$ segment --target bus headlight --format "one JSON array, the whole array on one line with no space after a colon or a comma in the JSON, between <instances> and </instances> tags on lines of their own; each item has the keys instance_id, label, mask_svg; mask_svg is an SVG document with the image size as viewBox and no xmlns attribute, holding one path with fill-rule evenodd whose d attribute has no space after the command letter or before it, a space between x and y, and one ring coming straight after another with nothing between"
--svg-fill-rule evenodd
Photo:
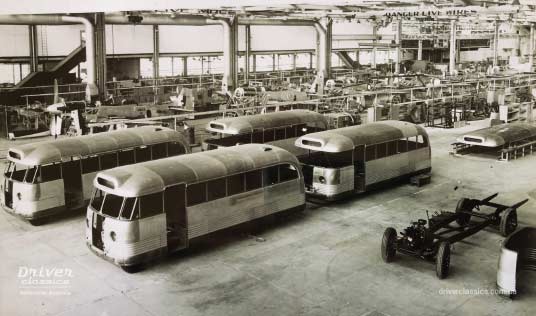
<instances>
[{"instance_id":1,"label":"bus headlight","mask_svg":"<svg viewBox=\"0 0 536 316\"><path fill-rule=\"evenodd\" d=\"M21 193L19 192L18 191L17 196L18 200L21 200Z\"/></svg>"},{"instance_id":2,"label":"bus headlight","mask_svg":"<svg viewBox=\"0 0 536 316\"><path fill-rule=\"evenodd\" d=\"M110 237L112 240L113 241L117 240L116 239L116 233L113 231L110 232Z\"/></svg>"},{"instance_id":3,"label":"bus headlight","mask_svg":"<svg viewBox=\"0 0 536 316\"><path fill-rule=\"evenodd\" d=\"M326 182L326 180L324 176L321 176L318 178L320 183L323 184L327 183Z\"/></svg>"},{"instance_id":4,"label":"bus headlight","mask_svg":"<svg viewBox=\"0 0 536 316\"><path fill-rule=\"evenodd\" d=\"M89 228L89 221L87 217L86 217L85 221L86 223L86 227Z\"/></svg>"}]
</instances>

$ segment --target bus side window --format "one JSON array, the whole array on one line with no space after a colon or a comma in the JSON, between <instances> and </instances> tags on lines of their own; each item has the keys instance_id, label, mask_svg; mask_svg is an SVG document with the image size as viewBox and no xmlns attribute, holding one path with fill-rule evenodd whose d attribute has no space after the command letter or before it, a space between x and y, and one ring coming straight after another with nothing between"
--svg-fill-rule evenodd
<instances>
[{"instance_id":1,"label":"bus side window","mask_svg":"<svg viewBox=\"0 0 536 316\"><path fill-rule=\"evenodd\" d=\"M291 138L296 137L296 131L294 126L290 126L285 128L286 132L285 130L286 136L286 138Z\"/></svg>"},{"instance_id":2,"label":"bus side window","mask_svg":"<svg viewBox=\"0 0 536 316\"><path fill-rule=\"evenodd\" d=\"M376 158L376 145L367 145L365 148L365 161L369 161L377 159Z\"/></svg>"},{"instance_id":3,"label":"bus side window","mask_svg":"<svg viewBox=\"0 0 536 316\"><path fill-rule=\"evenodd\" d=\"M100 161L101 169L104 170L116 167L117 165L117 153L108 153L110 154L105 154L101 156L100 157Z\"/></svg>"},{"instance_id":4,"label":"bus side window","mask_svg":"<svg viewBox=\"0 0 536 316\"><path fill-rule=\"evenodd\" d=\"M407 146L408 146L406 137L402 139L400 139L396 142L398 142L397 146L398 148L398 152L400 153L404 153L408 151Z\"/></svg>"},{"instance_id":5,"label":"bus side window","mask_svg":"<svg viewBox=\"0 0 536 316\"><path fill-rule=\"evenodd\" d=\"M422 135L418 135L417 138L417 148L424 148L428 146L426 138Z\"/></svg>"},{"instance_id":6,"label":"bus side window","mask_svg":"<svg viewBox=\"0 0 536 316\"><path fill-rule=\"evenodd\" d=\"M377 159L383 158L387 156L387 143L381 143L376 145L377 150L376 153L377 153L376 156Z\"/></svg>"},{"instance_id":7,"label":"bus side window","mask_svg":"<svg viewBox=\"0 0 536 316\"><path fill-rule=\"evenodd\" d=\"M145 218L160 214L163 212L163 197L162 192L155 193L146 195L139 198L140 210L140 218Z\"/></svg>"},{"instance_id":8,"label":"bus side window","mask_svg":"<svg viewBox=\"0 0 536 316\"><path fill-rule=\"evenodd\" d=\"M252 143L263 143L263 131L261 130L254 130L252 134Z\"/></svg>"},{"instance_id":9,"label":"bus side window","mask_svg":"<svg viewBox=\"0 0 536 316\"><path fill-rule=\"evenodd\" d=\"M293 180L298 178L298 173L296 169L293 165L289 164L283 164L279 165L279 181L282 182Z\"/></svg>"},{"instance_id":10,"label":"bus side window","mask_svg":"<svg viewBox=\"0 0 536 316\"><path fill-rule=\"evenodd\" d=\"M99 157L94 156L96 157L87 157L83 159L82 160L82 172L83 174L95 172L100 170L99 163Z\"/></svg>"},{"instance_id":11,"label":"bus side window","mask_svg":"<svg viewBox=\"0 0 536 316\"><path fill-rule=\"evenodd\" d=\"M262 187L262 170L254 170L245 173L246 185L246 191L254 190Z\"/></svg>"},{"instance_id":12,"label":"bus side window","mask_svg":"<svg viewBox=\"0 0 536 316\"><path fill-rule=\"evenodd\" d=\"M202 203L206 202L207 200L206 184L207 183L203 182L201 183L191 184L187 186L187 206L191 206Z\"/></svg>"},{"instance_id":13,"label":"bus side window","mask_svg":"<svg viewBox=\"0 0 536 316\"><path fill-rule=\"evenodd\" d=\"M40 178L40 182L46 182L60 179L61 177L61 171L60 164L50 164L52 165L47 165L41 166L40 171L41 175Z\"/></svg>"},{"instance_id":14,"label":"bus side window","mask_svg":"<svg viewBox=\"0 0 536 316\"><path fill-rule=\"evenodd\" d=\"M264 131L264 143L274 141L274 129L267 129L265 130Z\"/></svg>"},{"instance_id":15,"label":"bus side window","mask_svg":"<svg viewBox=\"0 0 536 316\"><path fill-rule=\"evenodd\" d=\"M218 179L212 180L207 182L208 201L210 201L225 197L226 195L226 178L220 178L222 179Z\"/></svg>"},{"instance_id":16,"label":"bus side window","mask_svg":"<svg viewBox=\"0 0 536 316\"><path fill-rule=\"evenodd\" d=\"M278 172L279 174L278 168L279 170L278 166L272 166L263 169L263 186L268 186L276 184L279 182L279 177Z\"/></svg>"},{"instance_id":17,"label":"bus side window","mask_svg":"<svg viewBox=\"0 0 536 316\"><path fill-rule=\"evenodd\" d=\"M362 145L358 145L358 146L354 148L354 152L353 156L354 162L356 162L361 161L361 162L365 161L365 153L364 146Z\"/></svg>"},{"instance_id":18,"label":"bus side window","mask_svg":"<svg viewBox=\"0 0 536 316\"><path fill-rule=\"evenodd\" d=\"M411 151L417 149L417 137L415 136L408 138L408 142L407 140L408 146L408 151Z\"/></svg>"},{"instance_id":19,"label":"bus side window","mask_svg":"<svg viewBox=\"0 0 536 316\"><path fill-rule=\"evenodd\" d=\"M275 140L282 140L286 138L285 135L285 128L283 127L284 128L279 128L275 129Z\"/></svg>"},{"instance_id":20,"label":"bus side window","mask_svg":"<svg viewBox=\"0 0 536 316\"><path fill-rule=\"evenodd\" d=\"M123 150L125 151L120 151L118 154L119 162L119 166L127 165L135 163L134 152L134 150Z\"/></svg>"},{"instance_id":21,"label":"bus side window","mask_svg":"<svg viewBox=\"0 0 536 316\"><path fill-rule=\"evenodd\" d=\"M241 193L245 191L245 177L243 173L239 174L232 175L227 177L227 195L230 196Z\"/></svg>"},{"instance_id":22,"label":"bus side window","mask_svg":"<svg viewBox=\"0 0 536 316\"><path fill-rule=\"evenodd\" d=\"M398 153L397 148L397 141L395 140L396 141L391 141L387 143L387 156L397 155L396 154Z\"/></svg>"},{"instance_id":23,"label":"bus side window","mask_svg":"<svg viewBox=\"0 0 536 316\"><path fill-rule=\"evenodd\" d=\"M152 159L158 159L162 158L167 157L167 147L166 143L159 143L161 144L156 144L152 146Z\"/></svg>"},{"instance_id":24,"label":"bus side window","mask_svg":"<svg viewBox=\"0 0 536 316\"><path fill-rule=\"evenodd\" d=\"M169 143L168 144L168 156L175 156L183 154L186 152L184 146L180 143L175 142L171 142Z\"/></svg>"},{"instance_id":25,"label":"bus side window","mask_svg":"<svg viewBox=\"0 0 536 316\"><path fill-rule=\"evenodd\" d=\"M143 146L135 149L135 153L136 163L144 162L147 161L151 160L151 151L150 147L146 146Z\"/></svg>"}]
</instances>

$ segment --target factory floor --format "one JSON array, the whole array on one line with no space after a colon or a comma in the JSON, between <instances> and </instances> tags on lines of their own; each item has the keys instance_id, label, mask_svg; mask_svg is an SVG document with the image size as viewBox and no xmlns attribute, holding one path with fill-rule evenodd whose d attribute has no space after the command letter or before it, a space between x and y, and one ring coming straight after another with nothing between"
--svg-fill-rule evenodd
<instances>
[{"instance_id":1,"label":"factory floor","mask_svg":"<svg viewBox=\"0 0 536 316\"><path fill-rule=\"evenodd\" d=\"M380 257L381 238L386 227L392 226L399 231L418 218L426 218L426 211L453 210L461 197L481 198L499 191L497 203L512 204L528 197L530 201L518 210L519 225L536 226L536 157L528 157L507 163L475 156L456 157L449 154L455 136L466 131L483 127L487 122L480 121L459 129L428 129L432 144L433 166L431 184L421 187L402 184L330 204L309 204L304 213L288 214L263 223L225 232L149 266L141 272L130 274L91 253L85 246L85 224L82 213L62 218L42 226L35 227L2 211L0 217L0 315L257 315L536 315L536 274L526 274L523 291L513 300L485 292L495 290L497 263L503 238L491 227L454 245L451 260L451 273L446 280L436 279L434 264L399 254L395 262L386 265ZM41 269L45 272L55 268L59 275L48 278L65 284L29 287L25 275L27 269ZM14 144L6 141L0 143L0 147Z\"/></svg>"}]
</instances>

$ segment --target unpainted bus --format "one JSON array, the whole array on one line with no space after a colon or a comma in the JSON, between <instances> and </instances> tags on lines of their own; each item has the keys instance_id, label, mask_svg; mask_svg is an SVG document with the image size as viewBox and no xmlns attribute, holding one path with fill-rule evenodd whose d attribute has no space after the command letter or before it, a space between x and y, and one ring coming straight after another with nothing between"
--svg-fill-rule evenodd
<instances>
[{"instance_id":1,"label":"unpainted bus","mask_svg":"<svg viewBox=\"0 0 536 316\"><path fill-rule=\"evenodd\" d=\"M310 133L326 130L328 127L328 122L325 116L316 112L307 110L288 110L286 111L219 119L208 122L206 129L209 132L218 134L218 138L214 138L208 139L203 142L203 149L208 150L240 144L257 143L274 145L286 149L298 157L307 152L293 145L297 137Z\"/></svg>"},{"instance_id":2,"label":"unpainted bus","mask_svg":"<svg viewBox=\"0 0 536 316\"><path fill-rule=\"evenodd\" d=\"M92 182L97 172L119 166L188 153L190 149L185 137L180 133L168 128L156 127L140 127L77 137L26 144L10 148L7 154L8 164L4 172L4 179L0 185L0 204L8 212L28 220L35 225L41 224L45 218L61 212L84 207L91 197L93 187Z\"/></svg>"},{"instance_id":3,"label":"unpainted bus","mask_svg":"<svg viewBox=\"0 0 536 316\"><path fill-rule=\"evenodd\" d=\"M96 254L120 266L127 272L133 272L143 263L167 253L187 248L191 240L225 228L286 210L301 209L305 207L304 183L298 160L289 152L277 147L260 144L246 144L116 168L98 173L94 181L95 191L87 211L86 228L87 245Z\"/></svg>"},{"instance_id":4,"label":"unpainted bus","mask_svg":"<svg viewBox=\"0 0 536 316\"><path fill-rule=\"evenodd\" d=\"M428 136L423 127L411 123L399 121L383 121L362 125L348 127L304 135L296 140L295 145L309 151L309 155L300 159L305 179L306 192L309 196L329 200L335 200L352 193L359 193L376 188L388 182L422 173L427 173L431 171L431 152Z\"/></svg>"}]
</instances>

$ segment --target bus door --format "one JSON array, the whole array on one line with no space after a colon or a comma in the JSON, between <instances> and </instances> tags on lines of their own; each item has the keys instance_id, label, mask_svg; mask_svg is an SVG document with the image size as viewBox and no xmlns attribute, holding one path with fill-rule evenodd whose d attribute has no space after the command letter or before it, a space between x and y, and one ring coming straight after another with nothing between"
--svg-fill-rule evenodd
<instances>
[{"instance_id":1,"label":"bus door","mask_svg":"<svg viewBox=\"0 0 536 316\"><path fill-rule=\"evenodd\" d=\"M82 178L81 173L81 168L80 164L81 160L71 160L73 161L62 162L62 174L64 185L65 204L68 209L73 209L78 208L83 206L84 199L83 194Z\"/></svg>"},{"instance_id":2,"label":"bus door","mask_svg":"<svg viewBox=\"0 0 536 316\"><path fill-rule=\"evenodd\" d=\"M4 191L5 201L5 205L10 208L14 207L13 206L13 181L5 177L4 180L4 187L5 193Z\"/></svg>"},{"instance_id":3,"label":"bus door","mask_svg":"<svg viewBox=\"0 0 536 316\"><path fill-rule=\"evenodd\" d=\"M172 251L186 248L188 244L187 219L185 201L185 183L173 186L167 187L164 193L164 208L166 215L167 239L168 247L168 251Z\"/></svg>"},{"instance_id":4,"label":"bus door","mask_svg":"<svg viewBox=\"0 0 536 316\"><path fill-rule=\"evenodd\" d=\"M365 191L365 147L364 145L359 145L354 148L353 158L354 170L354 190L357 192L361 192Z\"/></svg>"}]
</instances>

